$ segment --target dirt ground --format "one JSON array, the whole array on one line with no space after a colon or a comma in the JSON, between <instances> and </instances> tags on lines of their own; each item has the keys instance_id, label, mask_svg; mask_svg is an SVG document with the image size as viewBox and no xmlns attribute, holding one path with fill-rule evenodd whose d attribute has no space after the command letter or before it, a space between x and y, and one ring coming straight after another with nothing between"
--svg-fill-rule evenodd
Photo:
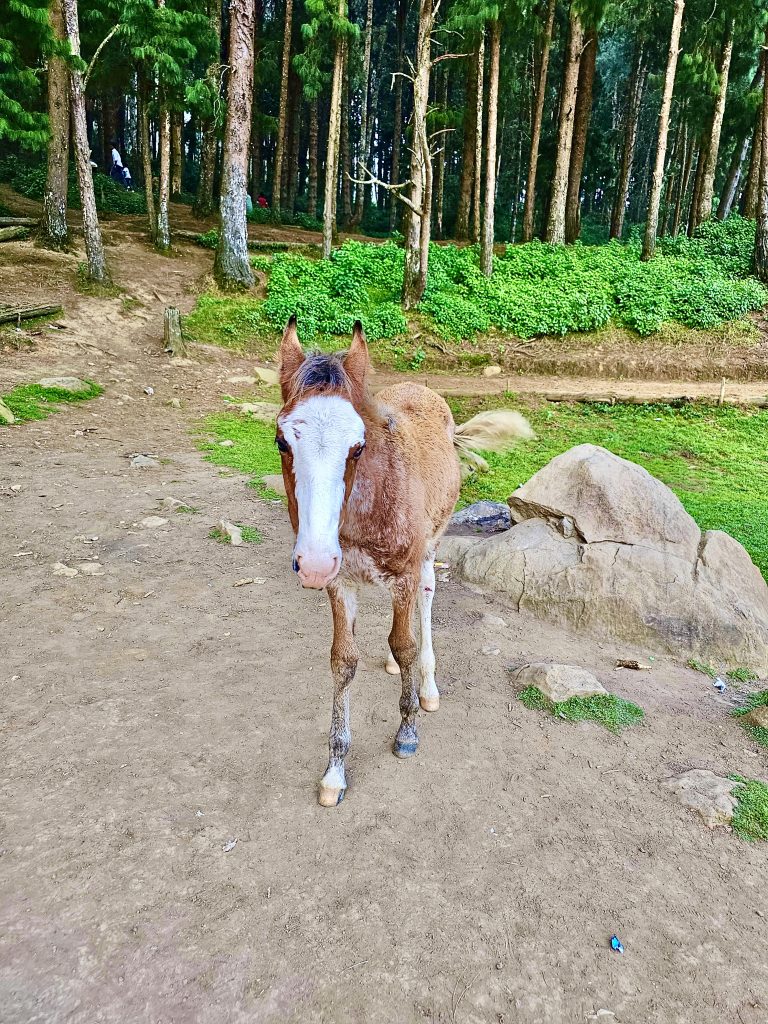
<instances>
[{"instance_id":1,"label":"dirt ground","mask_svg":"<svg viewBox=\"0 0 768 1024\"><path fill-rule=\"evenodd\" d=\"M359 630L363 662L353 688L350 787L345 803L331 812L316 805L316 787L326 763L330 700L330 618L325 595L301 591L290 568L291 536L283 507L258 498L242 477L207 464L194 445L202 414L220 408L229 375L248 370L242 357L204 352L194 366L172 365L161 349L161 310L169 300L188 309L211 255L191 248L184 258L164 259L125 237L110 254L138 307L72 293L73 257L32 256L0 267L0 296L56 292L67 303L60 330L41 330L33 347L0 354L0 390L57 371L89 376L106 386L103 397L0 433L0 613L3 625L0 874L0 1017L4 1023L303 1024L576 1024L607 1008L624 1024L763 1024L768 1018L766 849L704 826L660 785L666 778L692 766L768 778L766 756L726 714L731 705L704 677L663 658L646 674L614 669L616 657L646 657L648 652L554 629L449 579L437 588L434 627L442 710L420 718L421 746L415 759L399 762L390 751L398 720L398 683L383 672L388 609L381 594L363 600ZM536 659L569 661L592 669L610 690L644 705L647 723L620 736L526 711L514 698L508 668ZM221 516L260 528L264 543L231 549L207 538ZM96 561L104 575L54 576L52 565ZM199 510L195 516L163 511L162 497L178 497ZM157 454L159 468L132 469L130 454ZM487 626L483 613L504 617L507 626ZM612 933L625 943L623 956L609 949ZM141 526L153 514L169 520L163 526Z\"/></svg>"}]
</instances>

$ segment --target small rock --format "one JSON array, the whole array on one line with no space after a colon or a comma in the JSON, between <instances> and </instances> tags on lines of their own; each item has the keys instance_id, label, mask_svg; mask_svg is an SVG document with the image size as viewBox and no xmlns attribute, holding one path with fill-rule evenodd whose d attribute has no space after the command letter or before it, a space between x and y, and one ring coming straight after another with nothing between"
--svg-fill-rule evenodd
<instances>
[{"instance_id":1,"label":"small rock","mask_svg":"<svg viewBox=\"0 0 768 1024\"><path fill-rule=\"evenodd\" d=\"M13 413L4 402L0 398L0 421L1 421L7 424L11 424L15 423L15 417Z\"/></svg>"},{"instance_id":2,"label":"small rock","mask_svg":"<svg viewBox=\"0 0 768 1024\"><path fill-rule=\"evenodd\" d=\"M486 613L481 616L481 623L484 625L495 628L506 628L508 624L503 618L490 614Z\"/></svg>"},{"instance_id":3,"label":"small rock","mask_svg":"<svg viewBox=\"0 0 768 1024\"><path fill-rule=\"evenodd\" d=\"M241 529L234 524L224 519L221 519L219 525L220 530L229 538L229 543L233 546L242 546L244 542L243 539Z\"/></svg>"},{"instance_id":4,"label":"small rock","mask_svg":"<svg viewBox=\"0 0 768 1024\"><path fill-rule=\"evenodd\" d=\"M181 400L177 397L172 397L169 402L169 406L175 409L181 409Z\"/></svg>"},{"instance_id":5,"label":"small rock","mask_svg":"<svg viewBox=\"0 0 768 1024\"><path fill-rule=\"evenodd\" d=\"M766 729L768 729L768 705L763 705L755 708L739 719L742 723Z\"/></svg>"},{"instance_id":6,"label":"small rock","mask_svg":"<svg viewBox=\"0 0 768 1024\"><path fill-rule=\"evenodd\" d=\"M601 683L589 672L577 666L557 664L534 663L523 666L512 675L513 682L521 687L534 686L552 701L556 703L565 701L573 697L586 697L608 693Z\"/></svg>"},{"instance_id":7,"label":"small rock","mask_svg":"<svg viewBox=\"0 0 768 1024\"><path fill-rule=\"evenodd\" d=\"M187 357L172 357L170 360L170 364L174 366L190 367L195 365L195 361Z\"/></svg>"},{"instance_id":8,"label":"small rock","mask_svg":"<svg viewBox=\"0 0 768 1024\"><path fill-rule=\"evenodd\" d=\"M78 570L61 562L57 562L52 565L53 574L70 578L72 578L78 575Z\"/></svg>"},{"instance_id":9,"label":"small rock","mask_svg":"<svg viewBox=\"0 0 768 1024\"><path fill-rule=\"evenodd\" d=\"M219 442L219 446L222 447L229 448L234 447L235 442L229 439Z\"/></svg>"},{"instance_id":10,"label":"small rock","mask_svg":"<svg viewBox=\"0 0 768 1024\"><path fill-rule=\"evenodd\" d=\"M132 458L130 464L132 468L159 468L159 461L154 457L138 454Z\"/></svg>"},{"instance_id":11,"label":"small rock","mask_svg":"<svg viewBox=\"0 0 768 1024\"><path fill-rule=\"evenodd\" d=\"M262 402L260 403L247 403L239 403L233 407L240 409L239 410L242 414L249 415L253 418L263 422L273 422L276 418L281 408L273 403Z\"/></svg>"},{"instance_id":12,"label":"small rock","mask_svg":"<svg viewBox=\"0 0 768 1024\"><path fill-rule=\"evenodd\" d=\"M485 500L481 500L453 514L450 521L450 529L465 530L470 530L475 533L485 533L490 534L508 530L512 526L510 510L506 504Z\"/></svg>"},{"instance_id":13,"label":"small rock","mask_svg":"<svg viewBox=\"0 0 768 1024\"><path fill-rule=\"evenodd\" d=\"M143 391L146 395L150 396L154 395L154 388L150 386L148 386L143 389Z\"/></svg>"},{"instance_id":14,"label":"small rock","mask_svg":"<svg viewBox=\"0 0 768 1024\"><path fill-rule=\"evenodd\" d=\"M486 645L482 647L482 654L486 656L498 656L500 653L500 649L492 645Z\"/></svg>"},{"instance_id":15,"label":"small rock","mask_svg":"<svg viewBox=\"0 0 768 1024\"><path fill-rule=\"evenodd\" d=\"M70 392L75 394L90 391L90 385L77 377L69 376L55 376L41 379L37 382L40 387L49 388L56 388Z\"/></svg>"},{"instance_id":16,"label":"small rock","mask_svg":"<svg viewBox=\"0 0 768 1024\"><path fill-rule=\"evenodd\" d=\"M163 509L174 512L181 509L189 508L188 502L169 496L162 496L157 499Z\"/></svg>"},{"instance_id":17,"label":"small rock","mask_svg":"<svg viewBox=\"0 0 768 1024\"><path fill-rule=\"evenodd\" d=\"M267 582L265 578L253 577L239 579L234 583L232 587L237 588L253 584L256 585L262 585Z\"/></svg>"},{"instance_id":18,"label":"small rock","mask_svg":"<svg viewBox=\"0 0 768 1024\"><path fill-rule=\"evenodd\" d=\"M158 516L152 515L141 520L140 525L145 528L150 529L158 528L167 525L169 521L168 519Z\"/></svg>"},{"instance_id":19,"label":"small rock","mask_svg":"<svg viewBox=\"0 0 768 1024\"><path fill-rule=\"evenodd\" d=\"M264 486L285 497L286 491L284 480L281 474L275 474L273 475L266 475L261 477L261 481L264 485Z\"/></svg>"},{"instance_id":20,"label":"small rock","mask_svg":"<svg viewBox=\"0 0 768 1024\"><path fill-rule=\"evenodd\" d=\"M500 375L502 372L502 367L498 365L492 364L484 367L483 371L483 376L488 377L494 377Z\"/></svg>"},{"instance_id":21,"label":"small rock","mask_svg":"<svg viewBox=\"0 0 768 1024\"><path fill-rule=\"evenodd\" d=\"M227 382L231 384L247 385L248 386L253 385L257 382L257 377L246 375L239 375L228 378Z\"/></svg>"},{"instance_id":22,"label":"small rock","mask_svg":"<svg viewBox=\"0 0 768 1024\"><path fill-rule=\"evenodd\" d=\"M105 575L103 567L99 562L87 562L86 563L82 563L77 566L77 570L80 574L88 576L98 576Z\"/></svg>"},{"instance_id":23,"label":"small rock","mask_svg":"<svg viewBox=\"0 0 768 1024\"><path fill-rule=\"evenodd\" d=\"M255 367L254 372L261 382L271 386L279 384L279 374L274 370L269 368Z\"/></svg>"},{"instance_id":24,"label":"small rock","mask_svg":"<svg viewBox=\"0 0 768 1024\"><path fill-rule=\"evenodd\" d=\"M742 784L715 774L710 770L693 769L663 783L664 787L676 794L682 804L698 812L708 828L714 828L720 825L727 825L731 822L738 800L732 793Z\"/></svg>"}]
</instances>

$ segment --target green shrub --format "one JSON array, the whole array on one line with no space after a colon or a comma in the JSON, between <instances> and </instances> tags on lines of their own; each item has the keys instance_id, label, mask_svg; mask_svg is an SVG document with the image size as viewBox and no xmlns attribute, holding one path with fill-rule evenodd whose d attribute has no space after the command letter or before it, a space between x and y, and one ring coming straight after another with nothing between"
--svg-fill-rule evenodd
<instances>
[{"instance_id":1,"label":"green shrub","mask_svg":"<svg viewBox=\"0 0 768 1024\"><path fill-rule=\"evenodd\" d=\"M146 214L146 200L142 191L128 191L107 175L95 171L93 178L97 209L101 212L109 212L133 215ZM18 164L11 180L12 187L21 194L34 199L42 200L46 178L46 169L44 165L29 166ZM80 196L75 172L73 167L69 174L67 202L70 208L80 208Z\"/></svg>"},{"instance_id":2,"label":"green shrub","mask_svg":"<svg viewBox=\"0 0 768 1024\"><path fill-rule=\"evenodd\" d=\"M536 686L528 686L519 693L518 697L529 710L543 710L568 721L595 721L614 733L619 733L621 729L640 723L644 717L644 712L638 705L611 694L599 694L588 697L573 697L563 702L554 702L547 698Z\"/></svg>"},{"instance_id":3,"label":"green shrub","mask_svg":"<svg viewBox=\"0 0 768 1024\"><path fill-rule=\"evenodd\" d=\"M731 712L732 717L739 719L745 716L758 707L768 706L768 690L764 690L752 694L744 706ZM768 728L747 723L742 723L748 734L757 742L768 748Z\"/></svg>"},{"instance_id":4,"label":"green shrub","mask_svg":"<svg viewBox=\"0 0 768 1024\"><path fill-rule=\"evenodd\" d=\"M731 824L734 831L742 839L747 841L768 840L768 785L762 782L754 780L749 780L737 774L732 774L729 778L742 784L733 792L738 801Z\"/></svg>"}]
</instances>

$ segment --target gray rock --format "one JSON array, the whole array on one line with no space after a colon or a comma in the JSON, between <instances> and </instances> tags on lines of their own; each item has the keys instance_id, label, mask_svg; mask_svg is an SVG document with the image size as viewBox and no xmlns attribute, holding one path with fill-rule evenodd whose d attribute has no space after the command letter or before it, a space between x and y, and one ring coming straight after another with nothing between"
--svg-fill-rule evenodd
<instances>
[{"instance_id":1,"label":"gray rock","mask_svg":"<svg viewBox=\"0 0 768 1024\"><path fill-rule=\"evenodd\" d=\"M137 453L131 460L130 464L132 468L158 468L160 464L156 458Z\"/></svg>"},{"instance_id":2,"label":"gray rock","mask_svg":"<svg viewBox=\"0 0 768 1024\"><path fill-rule=\"evenodd\" d=\"M689 807L699 813L707 826L711 828L730 824L738 801L734 793L742 784L718 775L711 771L699 769L693 769L665 782L664 786L675 794L683 805Z\"/></svg>"},{"instance_id":3,"label":"gray rock","mask_svg":"<svg viewBox=\"0 0 768 1024\"><path fill-rule=\"evenodd\" d=\"M220 447L230 448L234 446L235 442L231 439L227 439L218 443Z\"/></svg>"},{"instance_id":4,"label":"gray rock","mask_svg":"<svg viewBox=\"0 0 768 1024\"><path fill-rule=\"evenodd\" d=\"M484 367L483 371L483 376L488 377L492 377L500 375L502 372L502 367L495 364Z\"/></svg>"},{"instance_id":5,"label":"gray rock","mask_svg":"<svg viewBox=\"0 0 768 1024\"><path fill-rule=\"evenodd\" d=\"M754 708L745 715L738 719L743 724L759 727L764 729L768 729L768 705L763 705Z\"/></svg>"},{"instance_id":6,"label":"gray rock","mask_svg":"<svg viewBox=\"0 0 768 1024\"><path fill-rule=\"evenodd\" d=\"M253 385L257 382L257 377L246 375L236 375L227 379L227 382L232 384L247 385Z\"/></svg>"},{"instance_id":7,"label":"gray rock","mask_svg":"<svg viewBox=\"0 0 768 1024\"><path fill-rule=\"evenodd\" d=\"M222 518L219 523L219 528L226 536L232 546L242 546L244 543L241 529L234 524Z\"/></svg>"},{"instance_id":8,"label":"gray rock","mask_svg":"<svg viewBox=\"0 0 768 1024\"><path fill-rule=\"evenodd\" d=\"M44 378L38 381L39 386L47 388L56 388L70 392L74 394L81 393L89 391L90 387L88 383L78 378L71 376L55 376Z\"/></svg>"},{"instance_id":9,"label":"gray rock","mask_svg":"<svg viewBox=\"0 0 768 1024\"><path fill-rule=\"evenodd\" d=\"M490 537L446 536L441 542L440 557L450 562L455 576L509 596L519 610L523 609L563 627L605 636L684 658L693 657L768 673L768 587L741 544L719 530L702 533L671 491L644 470L592 445L582 445L556 458L510 498L514 518L522 520L508 530ZM563 536L563 519L574 524L569 536Z\"/></svg>"},{"instance_id":10,"label":"gray rock","mask_svg":"<svg viewBox=\"0 0 768 1024\"><path fill-rule=\"evenodd\" d=\"M261 382L271 386L277 385L279 382L279 376L277 372L271 368L255 367L254 372Z\"/></svg>"},{"instance_id":11,"label":"gray rock","mask_svg":"<svg viewBox=\"0 0 768 1024\"><path fill-rule=\"evenodd\" d=\"M286 497L286 490L284 480L282 474L269 474L261 477L261 481L264 485L264 486L281 495Z\"/></svg>"},{"instance_id":12,"label":"gray rock","mask_svg":"<svg viewBox=\"0 0 768 1024\"><path fill-rule=\"evenodd\" d=\"M169 520L160 516L152 515L141 520L140 524L143 528L150 529L155 529L169 524Z\"/></svg>"},{"instance_id":13,"label":"gray rock","mask_svg":"<svg viewBox=\"0 0 768 1024\"><path fill-rule=\"evenodd\" d=\"M9 407L0 399L0 421L9 424L15 423L15 416Z\"/></svg>"},{"instance_id":14,"label":"gray rock","mask_svg":"<svg viewBox=\"0 0 768 1024\"><path fill-rule=\"evenodd\" d=\"M503 618L490 614L486 613L482 615L481 620L482 624L492 628L506 628L508 624Z\"/></svg>"},{"instance_id":15,"label":"gray rock","mask_svg":"<svg viewBox=\"0 0 768 1024\"><path fill-rule=\"evenodd\" d=\"M454 533L496 533L510 528L512 521L509 508L504 503L482 500L464 508L453 514L449 524L449 532Z\"/></svg>"},{"instance_id":16,"label":"gray rock","mask_svg":"<svg viewBox=\"0 0 768 1024\"><path fill-rule=\"evenodd\" d=\"M482 648L481 653L486 656L492 657L497 656L501 653L499 648L493 645L484 645Z\"/></svg>"},{"instance_id":17,"label":"gray rock","mask_svg":"<svg viewBox=\"0 0 768 1024\"><path fill-rule=\"evenodd\" d=\"M512 682L522 689L529 686L536 687L553 702L562 702L574 697L587 697L608 693L600 682L589 672L577 666L558 664L532 663L519 668L512 676Z\"/></svg>"}]
</instances>

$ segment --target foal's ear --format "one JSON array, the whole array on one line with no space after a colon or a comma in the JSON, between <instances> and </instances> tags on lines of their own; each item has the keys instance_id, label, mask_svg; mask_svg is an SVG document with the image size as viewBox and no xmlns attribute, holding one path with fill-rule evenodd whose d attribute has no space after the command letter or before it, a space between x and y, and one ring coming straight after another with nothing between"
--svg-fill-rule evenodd
<instances>
[{"instance_id":1,"label":"foal's ear","mask_svg":"<svg viewBox=\"0 0 768 1024\"><path fill-rule=\"evenodd\" d=\"M298 338L297 329L297 320L295 314L289 319L284 331L279 352L279 373L283 399L287 400L290 382L305 359L305 355Z\"/></svg>"},{"instance_id":2,"label":"foal's ear","mask_svg":"<svg viewBox=\"0 0 768 1024\"><path fill-rule=\"evenodd\" d=\"M368 348L361 322L357 320L354 325L352 340L349 350L344 360L344 368L353 384L360 389L364 387L368 371L370 366Z\"/></svg>"}]
</instances>

